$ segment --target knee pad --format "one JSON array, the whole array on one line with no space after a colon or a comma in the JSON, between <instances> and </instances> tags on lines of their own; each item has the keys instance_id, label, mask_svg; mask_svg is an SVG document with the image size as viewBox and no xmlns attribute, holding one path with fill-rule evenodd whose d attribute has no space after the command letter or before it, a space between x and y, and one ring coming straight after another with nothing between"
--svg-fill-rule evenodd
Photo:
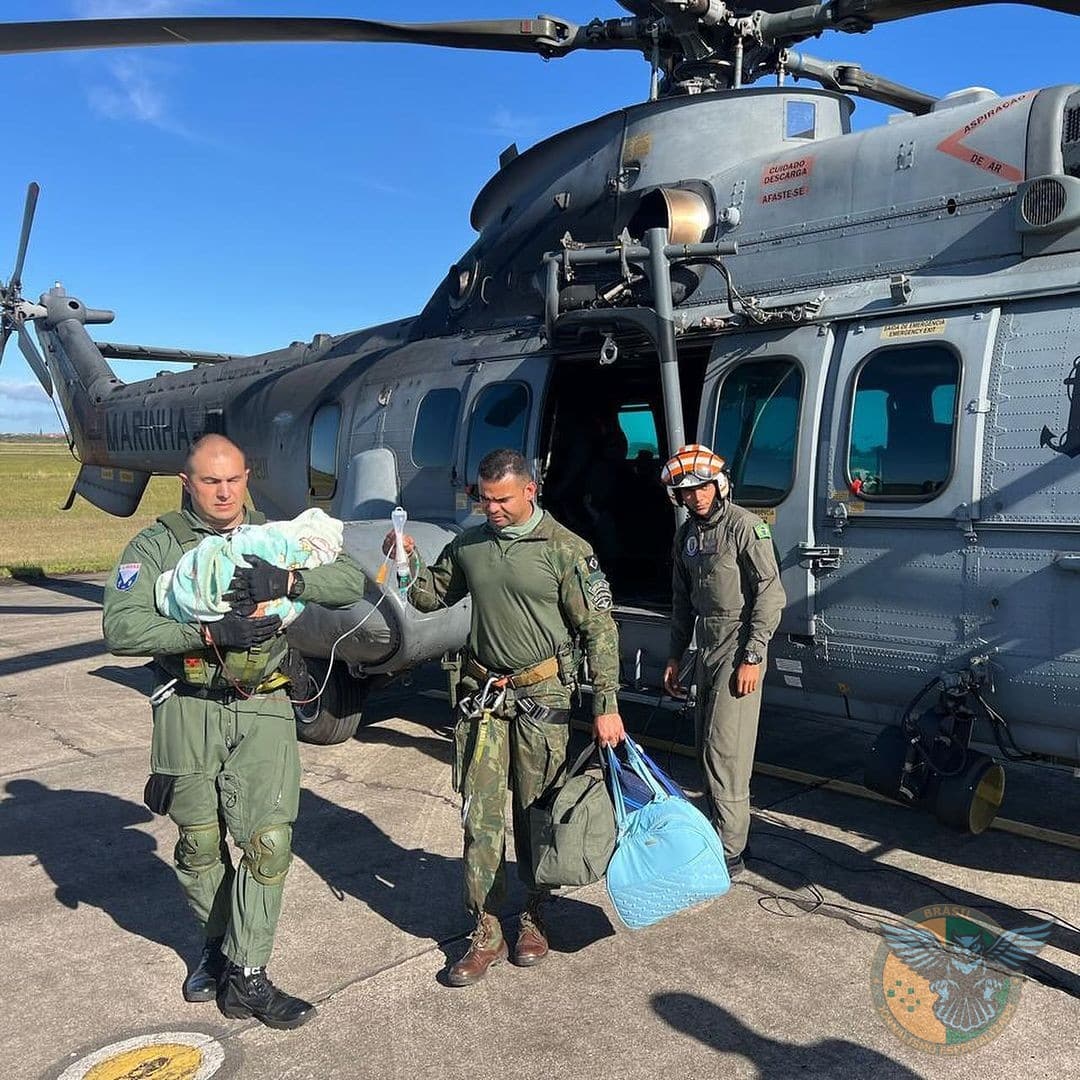
<instances>
[{"instance_id":1,"label":"knee pad","mask_svg":"<svg viewBox=\"0 0 1080 1080\"><path fill-rule=\"evenodd\" d=\"M177 866L187 871L198 872L207 870L221 862L221 837L220 828L217 821L209 824L185 826L179 826L179 837L174 853L174 859Z\"/></svg>"},{"instance_id":2,"label":"knee pad","mask_svg":"<svg viewBox=\"0 0 1080 1080\"><path fill-rule=\"evenodd\" d=\"M276 824L254 832L248 844L244 845L244 855L242 861L258 883L270 886L282 883L291 864L291 826L287 824Z\"/></svg>"}]
</instances>

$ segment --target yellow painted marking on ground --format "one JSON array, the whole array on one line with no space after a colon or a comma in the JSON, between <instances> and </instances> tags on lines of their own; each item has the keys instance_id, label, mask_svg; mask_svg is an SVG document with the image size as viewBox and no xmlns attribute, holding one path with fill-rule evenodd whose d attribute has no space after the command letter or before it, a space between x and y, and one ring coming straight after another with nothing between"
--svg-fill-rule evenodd
<instances>
[{"instance_id":1,"label":"yellow painted marking on ground","mask_svg":"<svg viewBox=\"0 0 1080 1080\"><path fill-rule=\"evenodd\" d=\"M210 1035L200 1032L168 1031L131 1037L95 1050L67 1067L57 1080L211 1080L225 1062L224 1048Z\"/></svg>"},{"instance_id":2,"label":"yellow painted marking on ground","mask_svg":"<svg viewBox=\"0 0 1080 1080\"><path fill-rule=\"evenodd\" d=\"M170 1043L166 1044L152 1044L123 1052L93 1067L85 1074L86 1080L193 1080L203 1062L202 1051L192 1046Z\"/></svg>"}]
</instances>

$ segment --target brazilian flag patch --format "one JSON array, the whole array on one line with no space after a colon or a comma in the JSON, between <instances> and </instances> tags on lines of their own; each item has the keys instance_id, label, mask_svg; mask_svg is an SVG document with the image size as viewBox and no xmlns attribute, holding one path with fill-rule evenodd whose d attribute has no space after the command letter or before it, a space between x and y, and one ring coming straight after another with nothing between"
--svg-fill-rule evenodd
<instances>
[{"instance_id":1,"label":"brazilian flag patch","mask_svg":"<svg viewBox=\"0 0 1080 1080\"><path fill-rule=\"evenodd\" d=\"M756 525L754 531L758 539L769 539L771 536L771 531L769 525L763 521Z\"/></svg>"}]
</instances>

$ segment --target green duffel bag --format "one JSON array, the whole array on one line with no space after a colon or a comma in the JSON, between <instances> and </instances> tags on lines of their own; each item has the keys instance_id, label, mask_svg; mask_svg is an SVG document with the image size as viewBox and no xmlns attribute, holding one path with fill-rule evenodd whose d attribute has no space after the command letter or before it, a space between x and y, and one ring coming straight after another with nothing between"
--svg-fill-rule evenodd
<instances>
[{"instance_id":1,"label":"green duffel bag","mask_svg":"<svg viewBox=\"0 0 1080 1080\"><path fill-rule=\"evenodd\" d=\"M568 773L565 782L529 809L529 819L534 877L537 884L552 887L590 884L602 879L615 848L616 826L613 803L609 790L602 756L597 770L582 771L597 749L591 744L582 753Z\"/></svg>"}]
</instances>

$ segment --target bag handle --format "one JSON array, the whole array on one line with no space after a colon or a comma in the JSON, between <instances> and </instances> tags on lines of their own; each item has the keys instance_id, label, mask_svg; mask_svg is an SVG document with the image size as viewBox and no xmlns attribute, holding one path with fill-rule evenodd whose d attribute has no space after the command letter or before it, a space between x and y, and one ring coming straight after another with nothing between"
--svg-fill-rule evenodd
<instances>
[{"instance_id":1,"label":"bag handle","mask_svg":"<svg viewBox=\"0 0 1080 1080\"><path fill-rule=\"evenodd\" d=\"M621 837L624 831L627 819L627 815L619 778L622 767L613 749L609 746L605 746L602 753L607 765L608 779L608 788L612 801L614 809L618 835Z\"/></svg>"},{"instance_id":2,"label":"bag handle","mask_svg":"<svg viewBox=\"0 0 1080 1080\"><path fill-rule=\"evenodd\" d=\"M685 792L658 767L641 745L635 744L635 748L641 758L656 780L665 790L666 794L679 798L686 799Z\"/></svg>"},{"instance_id":3,"label":"bag handle","mask_svg":"<svg viewBox=\"0 0 1080 1080\"><path fill-rule=\"evenodd\" d=\"M591 742L584 749L566 774L566 780L568 780L582 770L585 765L591 757L598 749L597 743ZM602 754L600 757L600 763L603 768L605 763Z\"/></svg>"},{"instance_id":4,"label":"bag handle","mask_svg":"<svg viewBox=\"0 0 1080 1080\"><path fill-rule=\"evenodd\" d=\"M634 773L648 785L655 798L665 798L670 794L657 780L649 767L642 751L632 739L627 737L625 741L627 752L627 761Z\"/></svg>"},{"instance_id":5,"label":"bag handle","mask_svg":"<svg viewBox=\"0 0 1080 1080\"><path fill-rule=\"evenodd\" d=\"M616 822L620 835L624 831L628 818L619 777L624 768L628 768L645 783L653 794L654 799L664 799L669 797L668 793L661 787L639 756L639 748L628 736L625 741L627 760L626 767L621 763L612 747L605 747L604 752L609 768L609 789L615 811Z\"/></svg>"}]
</instances>

